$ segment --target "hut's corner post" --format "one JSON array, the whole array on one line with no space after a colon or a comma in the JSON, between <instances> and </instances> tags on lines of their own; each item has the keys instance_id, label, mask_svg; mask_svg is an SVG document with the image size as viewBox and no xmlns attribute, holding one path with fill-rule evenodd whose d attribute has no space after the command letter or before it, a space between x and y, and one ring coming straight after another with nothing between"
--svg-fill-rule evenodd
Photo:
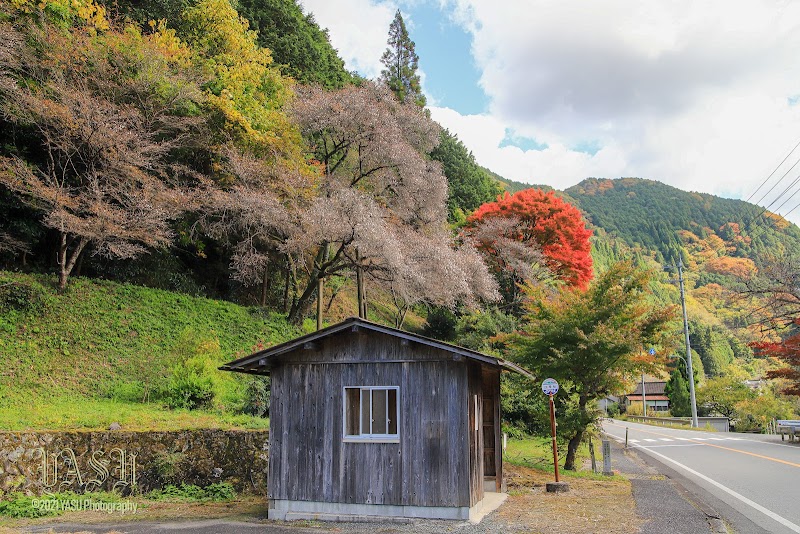
<instances>
[{"instance_id":1,"label":"hut's corner post","mask_svg":"<svg viewBox=\"0 0 800 534\"><path fill-rule=\"evenodd\" d=\"M495 466L496 492L502 492L503 486L503 471L502 454L503 456L502 443L501 410L500 403L501 399L500 394L500 378L501 372L497 372L494 387L494 400L493 404L494 408L494 432Z\"/></svg>"}]
</instances>

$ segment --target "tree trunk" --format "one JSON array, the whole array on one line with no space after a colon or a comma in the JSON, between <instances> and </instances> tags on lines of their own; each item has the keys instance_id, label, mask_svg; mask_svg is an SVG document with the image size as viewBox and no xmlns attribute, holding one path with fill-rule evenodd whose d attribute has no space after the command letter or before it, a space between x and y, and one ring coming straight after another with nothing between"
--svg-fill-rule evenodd
<instances>
[{"instance_id":1,"label":"tree trunk","mask_svg":"<svg viewBox=\"0 0 800 534\"><path fill-rule=\"evenodd\" d=\"M318 282L317 299L317 330L321 330L323 321L323 304L324 282L324 278L320 278Z\"/></svg>"},{"instance_id":2,"label":"tree trunk","mask_svg":"<svg viewBox=\"0 0 800 534\"><path fill-rule=\"evenodd\" d=\"M361 316L363 319L367 319L368 303L367 294L366 296L366 291L363 273L362 276L362 284L361 288L362 298L362 305Z\"/></svg>"},{"instance_id":3,"label":"tree trunk","mask_svg":"<svg viewBox=\"0 0 800 534\"><path fill-rule=\"evenodd\" d=\"M67 281L73 269L78 258L88 242L84 237L79 238L78 244L70 254L68 250L72 240L68 240L66 232L60 232L60 242L58 254L59 274L59 282L58 287L61 292L66 288Z\"/></svg>"},{"instance_id":4,"label":"tree trunk","mask_svg":"<svg viewBox=\"0 0 800 534\"><path fill-rule=\"evenodd\" d=\"M363 272L359 264L356 268L356 283L357 295L358 317L363 319Z\"/></svg>"},{"instance_id":5,"label":"tree trunk","mask_svg":"<svg viewBox=\"0 0 800 534\"><path fill-rule=\"evenodd\" d=\"M575 461L577 450L583 438L584 430L580 430L570 439L568 443L567 454L565 459L564 468L566 470L575 470Z\"/></svg>"},{"instance_id":6,"label":"tree trunk","mask_svg":"<svg viewBox=\"0 0 800 534\"><path fill-rule=\"evenodd\" d=\"M289 304L289 300L291 277L291 271L289 262L287 257L287 261L285 275L285 281L283 299L283 309L285 314L288 314L290 310Z\"/></svg>"},{"instance_id":7,"label":"tree trunk","mask_svg":"<svg viewBox=\"0 0 800 534\"><path fill-rule=\"evenodd\" d=\"M338 285L338 287L336 287L332 290L331 295L325 308L326 313L330 312L330 310L335 299L339 292L341 291L342 285Z\"/></svg>"},{"instance_id":8,"label":"tree trunk","mask_svg":"<svg viewBox=\"0 0 800 534\"><path fill-rule=\"evenodd\" d=\"M398 314L396 320L396 328L401 329L404 323L409 307L406 306L401 309L398 310Z\"/></svg>"},{"instance_id":9,"label":"tree trunk","mask_svg":"<svg viewBox=\"0 0 800 534\"><path fill-rule=\"evenodd\" d=\"M575 462L576 454L586 430L586 426L582 425L576 432L574 436L569 440L568 444L567 453L564 465L564 470L575 470ZM582 394L579 399L579 403L578 416L583 420L588 420L588 414L586 414L586 406L589 400Z\"/></svg>"},{"instance_id":10,"label":"tree trunk","mask_svg":"<svg viewBox=\"0 0 800 534\"><path fill-rule=\"evenodd\" d=\"M82 267L84 260L86 256L85 249L84 249L82 253L78 256L78 259L74 269L74 276L80 277L82 273Z\"/></svg>"},{"instance_id":11,"label":"tree trunk","mask_svg":"<svg viewBox=\"0 0 800 534\"><path fill-rule=\"evenodd\" d=\"M264 268L261 291L260 306L265 308L270 285L270 279L269 260Z\"/></svg>"},{"instance_id":12,"label":"tree trunk","mask_svg":"<svg viewBox=\"0 0 800 534\"><path fill-rule=\"evenodd\" d=\"M328 244L326 244L318 251L313 270L309 276L302 294L293 302L290 310L288 316L289 321L298 324L308 312L313 304L314 298L317 293L320 279L336 273L341 267L340 260L346 245L341 245L332 258L329 253Z\"/></svg>"}]
</instances>

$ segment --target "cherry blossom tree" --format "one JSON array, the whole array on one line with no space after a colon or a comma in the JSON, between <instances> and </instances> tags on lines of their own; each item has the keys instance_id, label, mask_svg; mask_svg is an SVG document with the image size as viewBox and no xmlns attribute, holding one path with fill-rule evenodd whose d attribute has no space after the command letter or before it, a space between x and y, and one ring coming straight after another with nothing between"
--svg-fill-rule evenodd
<instances>
[{"instance_id":1,"label":"cherry blossom tree","mask_svg":"<svg viewBox=\"0 0 800 534\"><path fill-rule=\"evenodd\" d=\"M318 197L302 215L302 228L287 243L286 248L304 268L305 285L290 313L295 320L302 315L320 288L320 280L338 273L354 272L357 280L360 316L365 316L364 288L367 281L394 293L402 310L414 302L427 301L448 304L460 299L495 298L496 290L487 270L468 247L458 247L446 227L447 185L439 164L424 158L438 142L439 129L415 103L399 103L387 87L367 81L360 87L351 86L333 93L316 88L301 88L293 112L321 167L323 175Z\"/></svg>"},{"instance_id":2,"label":"cherry blossom tree","mask_svg":"<svg viewBox=\"0 0 800 534\"><path fill-rule=\"evenodd\" d=\"M91 244L94 253L120 258L133 258L151 247L167 245L173 236L169 223L191 204L187 190L177 184L176 177L185 171L170 156L173 150L182 145L195 120L180 113L181 108L202 98L197 86L177 73L155 39L146 38L134 30L95 36L75 32L71 37L53 28L45 27L34 44L11 38L4 43L2 56L20 58L16 66L3 74L0 86L3 120L31 133L35 145L18 148L31 154L25 159L13 153L0 158L0 183L42 212L42 224L58 233L59 288L64 288L80 254Z\"/></svg>"}]
</instances>

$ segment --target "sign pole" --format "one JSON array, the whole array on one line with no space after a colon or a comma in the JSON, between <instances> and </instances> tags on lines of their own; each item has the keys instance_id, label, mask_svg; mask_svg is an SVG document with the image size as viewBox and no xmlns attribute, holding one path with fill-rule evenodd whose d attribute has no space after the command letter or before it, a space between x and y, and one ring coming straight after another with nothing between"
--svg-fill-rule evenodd
<instances>
[{"instance_id":1,"label":"sign pole","mask_svg":"<svg viewBox=\"0 0 800 534\"><path fill-rule=\"evenodd\" d=\"M551 394L549 397L549 403L551 427L552 441L552 446L554 462L555 480L556 483L560 482L559 477L558 452L557 448L556 435L556 430L555 411L553 395Z\"/></svg>"},{"instance_id":2,"label":"sign pole","mask_svg":"<svg viewBox=\"0 0 800 534\"><path fill-rule=\"evenodd\" d=\"M559 388L557 381L551 378L546 378L542 384L542 390L544 394L548 395L549 399L550 422L551 422L552 447L554 463L555 482L550 483L546 483L546 491L552 493L565 492L569 490L568 483L560 481L557 443L556 438L556 423L555 414L554 395L558 392Z\"/></svg>"}]
</instances>

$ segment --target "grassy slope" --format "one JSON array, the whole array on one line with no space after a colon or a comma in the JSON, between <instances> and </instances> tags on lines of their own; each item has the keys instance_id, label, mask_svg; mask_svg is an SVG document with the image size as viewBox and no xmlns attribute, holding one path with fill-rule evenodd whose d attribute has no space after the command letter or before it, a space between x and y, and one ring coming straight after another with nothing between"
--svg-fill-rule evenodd
<instances>
[{"instance_id":1,"label":"grassy slope","mask_svg":"<svg viewBox=\"0 0 800 534\"><path fill-rule=\"evenodd\" d=\"M192 412L166 410L154 403L120 402L118 391L154 390L165 382L173 365L198 346L218 364L248 353L258 344L271 345L293 337L298 333L279 315L264 316L256 310L225 302L106 281L75 279L63 295L54 290L52 277L1 272L0 281L0 428L103 427L115 420L136 427L199 427L219 424L261 426L259 422L230 416L231 410L218 404L214 412ZM219 372L228 392L242 387L241 378Z\"/></svg>"}]
</instances>

